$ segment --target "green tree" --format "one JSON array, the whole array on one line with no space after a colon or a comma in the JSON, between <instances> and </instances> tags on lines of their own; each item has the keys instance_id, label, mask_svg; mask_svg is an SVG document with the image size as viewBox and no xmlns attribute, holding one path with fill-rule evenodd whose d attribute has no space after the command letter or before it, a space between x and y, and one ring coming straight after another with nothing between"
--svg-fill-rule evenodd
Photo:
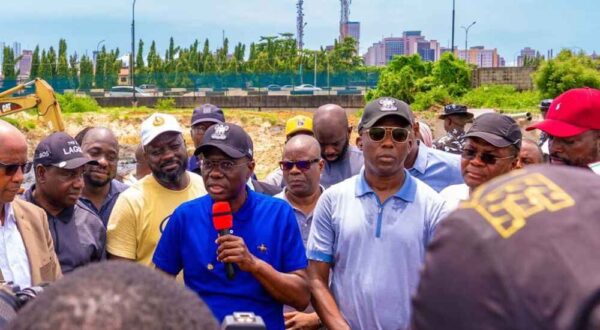
<instances>
[{"instance_id":1,"label":"green tree","mask_svg":"<svg viewBox=\"0 0 600 330\"><path fill-rule=\"evenodd\" d=\"M13 51L12 48L8 47L4 47L3 51L2 72L5 80L16 80L17 76L17 73L15 69L15 56Z\"/></svg>"},{"instance_id":2,"label":"green tree","mask_svg":"<svg viewBox=\"0 0 600 330\"><path fill-rule=\"evenodd\" d=\"M39 75L40 59L40 51L39 46L36 46L33 53L32 58L31 68L30 77L31 79L35 78Z\"/></svg>"},{"instance_id":3,"label":"green tree","mask_svg":"<svg viewBox=\"0 0 600 330\"><path fill-rule=\"evenodd\" d=\"M67 58L67 45L65 39L60 39L59 41L58 60L57 58L56 77L57 81L54 84L56 89L60 90L71 87L70 85L69 66Z\"/></svg>"},{"instance_id":4,"label":"green tree","mask_svg":"<svg viewBox=\"0 0 600 330\"><path fill-rule=\"evenodd\" d=\"M454 54L447 52L441 56L440 60L434 63L433 66L432 74L435 86L443 87L447 89L449 94L453 96L460 96L467 92L471 87L471 81L472 69L465 61L458 59Z\"/></svg>"},{"instance_id":5,"label":"green tree","mask_svg":"<svg viewBox=\"0 0 600 330\"><path fill-rule=\"evenodd\" d=\"M584 87L600 88L600 73L597 68L597 64L591 58L582 53L578 54L573 54L570 50L566 49L561 51L554 59L543 62L534 74L534 82L544 98L553 98L559 95L565 91L573 88Z\"/></svg>"},{"instance_id":6,"label":"green tree","mask_svg":"<svg viewBox=\"0 0 600 330\"><path fill-rule=\"evenodd\" d=\"M85 55L83 55L80 62L79 89L91 89L92 87L94 77L93 74L93 63L89 57Z\"/></svg>"}]
</instances>

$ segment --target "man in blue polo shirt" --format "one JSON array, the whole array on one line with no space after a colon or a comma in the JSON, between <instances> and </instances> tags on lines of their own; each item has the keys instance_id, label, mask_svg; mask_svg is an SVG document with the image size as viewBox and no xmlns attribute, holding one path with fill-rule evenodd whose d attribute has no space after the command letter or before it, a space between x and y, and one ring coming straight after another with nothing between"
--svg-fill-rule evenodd
<instances>
[{"instance_id":1,"label":"man in blue polo shirt","mask_svg":"<svg viewBox=\"0 0 600 330\"><path fill-rule=\"evenodd\" d=\"M412 123L412 130L410 138L412 141L412 146L405 161L405 167L409 172L413 176L424 182L438 192L451 185L460 184L464 183L461 172L460 161L460 156L458 155L428 147L423 143L417 139L419 132L419 123L415 119L411 111L410 116Z\"/></svg>"},{"instance_id":2,"label":"man in blue polo shirt","mask_svg":"<svg viewBox=\"0 0 600 330\"><path fill-rule=\"evenodd\" d=\"M255 166L251 139L241 127L228 123L214 125L207 130L202 143L196 152L200 157L201 170L208 195L183 204L174 211L164 231L154 255L153 261L157 267L169 274L175 275L183 269L185 284L199 294L219 320L236 311L249 311L261 316L269 329L284 329L283 303L302 311L308 304L310 295L308 287L306 271L307 262L300 232L292 209L285 201L254 192L246 186ZM228 201L233 213L233 225L231 234L219 236L212 223L212 206L215 201ZM224 263L234 263L235 279L227 279Z\"/></svg>"},{"instance_id":3,"label":"man in blue polo shirt","mask_svg":"<svg viewBox=\"0 0 600 330\"><path fill-rule=\"evenodd\" d=\"M438 223L448 213L445 203L434 190L419 180L412 177L404 167L404 162L414 141L410 139L412 118L408 104L393 98L385 97L374 100L367 105L359 126L364 156L364 169L356 176L330 188L322 194L315 209L307 247L307 253L310 263L308 268L314 307L326 327L330 329L405 329L409 323L411 295L417 287L420 268L426 248Z\"/></svg>"}]
</instances>

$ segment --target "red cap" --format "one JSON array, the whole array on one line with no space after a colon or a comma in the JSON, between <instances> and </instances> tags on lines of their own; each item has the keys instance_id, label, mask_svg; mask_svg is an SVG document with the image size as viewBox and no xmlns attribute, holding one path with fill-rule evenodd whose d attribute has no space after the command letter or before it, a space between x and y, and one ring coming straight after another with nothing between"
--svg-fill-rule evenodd
<instances>
[{"instance_id":1,"label":"red cap","mask_svg":"<svg viewBox=\"0 0 600 330\"><path fill-rule=\"evenodd\" d=\"M529 127L526 130L540 129L552 136L561 137L568 137L578 135L592 129L596 130L600 129L600 90L589 88L579 88L566 91L555 99L550 106L545 120Z\"/></svg>"},{"instance_id":2,"label":"red cap","mask_svg":"<svg viewBox=\"0 0 600 330\"><path fill-rule=\"evenodd\" d=\"M220 231L222 230L231 229L233 220L230 205L227 201L220 201L214 203L212 207L213 223L215 230Z\"/></svg>"}]
</instances>

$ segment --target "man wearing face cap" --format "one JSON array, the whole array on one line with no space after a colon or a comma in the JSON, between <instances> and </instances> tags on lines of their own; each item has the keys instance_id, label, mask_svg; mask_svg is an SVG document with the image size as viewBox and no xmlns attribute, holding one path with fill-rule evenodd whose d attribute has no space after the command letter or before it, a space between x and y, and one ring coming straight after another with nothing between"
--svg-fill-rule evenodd
<instances>
[{"instance_id":1,"label":"man wearing face cap","mask_svg":"<svg viewBox=\"0 0 600 330\"><path fill-rule=\"evenodd\" d=\"M88 164L95 165L97 162L85 156L75 139L63 132L58 132L47 137L38 144L34 156L35 184L23 195L23 199L45 209L49 223L49 228L54 242L54 246L63 273L67 273L92 262L96 262L105 258L106 231L100 218L79 200L84 185L83 178L84 166Z\"/></svg>"},{"instance_id":2,"label":"man wearing face cap","mask_svg":"<svg viewBox=\"0 0 600 330\"><path fill-rule=\"evenodd\" d=\"M255 192L246 185L255 167L252 142L248 134L239 126L229 123L213 125L207 130L202 143L195 153L200 157L200 166L208 195L183 204L174 211L154 254L153 261L157 268L173 276L183 270L185 283L201 297L220 321L227 315L237 311L253 312L263 318L268 329L284 329L283 303L303 311L308 304L310 296L305 271L307 261L299 228L292 209L285 201ZM213 225L213 205L216 201L229 203L233 219L232 228L227 234L219 233ZM226 276L225 263L231 263L236 276L232 279Z\"/></svg>"}]
</instances>

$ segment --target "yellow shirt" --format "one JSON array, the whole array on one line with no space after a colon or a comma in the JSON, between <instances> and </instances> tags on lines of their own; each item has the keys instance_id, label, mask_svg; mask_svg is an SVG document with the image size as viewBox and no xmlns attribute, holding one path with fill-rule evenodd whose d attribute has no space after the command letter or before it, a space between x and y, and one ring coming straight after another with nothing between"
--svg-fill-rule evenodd
<instances>
[{"instance_id":1,"label":"yellow shirt","mask_svg":"<svg viewBox=\"0 0 600 330\"><path fill-rule=\"evenodd\" d=\"M170 190L159 184L153 175L148 175L120 194L111 213L107 228L107 252L116 256L134 260L142 265L153 266L152 257L158 242L170 216L177 207L187 201L203 196L206 192L202 178L198 175L191 172L187 172L190 177L190 182L186 188L180 191Z\"/></svg>"}]
</instances>

